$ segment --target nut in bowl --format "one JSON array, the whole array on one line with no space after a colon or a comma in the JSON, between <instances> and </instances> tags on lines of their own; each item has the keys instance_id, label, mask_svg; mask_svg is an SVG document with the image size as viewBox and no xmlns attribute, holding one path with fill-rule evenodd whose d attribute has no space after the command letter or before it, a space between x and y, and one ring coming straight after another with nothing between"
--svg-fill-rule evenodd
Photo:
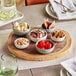
<instances>
[{"instance_id":1,"label":"nut in bowl","mask_svg":"<svg viewBox=\"0 0 76 76\"><path fill-rule=\"evenodd\" d=\"M51 39L54 41L59 42L63 41L65 38L65 33L61 30L55 30L51 35Z\"/></svg>"},{"instance_id":2,"label":"nut in bowl","mask_svg":"<svg viewBox=\"0 0 76 76\"><path fill-rule=\"evenodd\" d=\"M29 26L26 22L20 23L16 22L13 26L13 30L14 34L19 35L17 36L22 36L30 32L30 30Z\"/></svg>"},{"instance_id":3,"label":"nut in bowl","mask_svg":"<svg viewBox=\"0 0 76 76\"><path fill-rule=\"evenodd\" d=\"M29 34L30 40L34 42L37 42L39 40L46 40L47 36L47 32L41 29L33 29Z\"/></svg>"},{"instance_id":4,"label":"nut in bowl","mask_svg":"<svg viewBox=\"0 0 76 76\"><path fill-rule=\"evenodd\" d=\"M36 48L38 52L42 54L46 54L50 53L54 50L55 46L54 42L50 41L52 40L46 39L48 40L40 40L36 42Z\"/></svg>"},{"instance_id":5,"label":"nut in bowl","mask_svg":"<svg viewBox=\"0 0 76 76\"><path fill-rule=\"evenodd\" d=\"M49 19L45 20L41 27L43 29L47 32L53 32L55 28L55 21L51 22L47 20Z\"/></svg>"},{"instance_id":6,"label":"nut in bowl","mask_svg":"<svg viewBox=\"0 0 76 76\"><path fill-rule=\"evenodd\" d=\"M29 40L26 38L17 38L14 42L15 47L19 49L23 49L28 47L29 45Z\"/></svg>"}]
</instances>

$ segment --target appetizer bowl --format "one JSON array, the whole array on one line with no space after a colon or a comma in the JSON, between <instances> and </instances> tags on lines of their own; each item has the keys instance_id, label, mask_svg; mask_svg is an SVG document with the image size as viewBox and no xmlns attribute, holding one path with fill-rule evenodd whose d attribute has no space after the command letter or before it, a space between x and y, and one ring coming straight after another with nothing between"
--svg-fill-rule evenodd
<instances>
[{"instance_id":1,"label":"appetizer bowl","mask_svg":"<svg viewBox=\"0 0 76 76\"><path fill-rule=\"evenodd\" d=\"M35 47L36 45L36 49L39 53L43 54L47 54L53 52L53 51L55 47L55 43L48 39L46 40L41 40L37 41Z\"/></svg>"},{"instance_id":2,"label":"appetizer bowl","mask_svg":"<svg viewBox=\"0 0 76 76\"><path fill-rule=\"evenodd\" d=\"M41 29L34 29L29 33L29 37L31 41L36 42L39 40L46 40L47 38L47 32Z\"/></svg>"},{"instance_id":3,"label":"appetizer bowl","mask_svg":"<svg viewBox=\"0 0 76 76\"><path fill-rule=\"evenodd\" d=\"M27 38L17 38L14 42L15 47L19 49L23 49L28 47L30 42L29 41Z\"/></svg>"},{"instance_id":4,"label":"appetizer bowl","mask_svg":"<svg viewBox=\"0 0 76 76\"><path fill-rule=\"evenodd\" d=\"M61 30L57 30L55 31L51 34L51 38L53 41L60 42L64 40L65 39L65 35L63 31Z\"/></svg>"},{"instance_id":5,"label":"appetizer bowl","mask_svg":"<svg viewBox=\"0 0 76 76\"><path fill-rule=\"evenodd\" d=\"M22 36L30 32L30 30L29 26L26 22L22 23L20 23L16 22L13 26L13 30L14 34L19 35L17 36Z\"/></svg>"},{"instance_id":6,"label":"appetizer bowl","mask_svg":"<svg viewBox=\"0 0 76 76\"><path fill-rule=\"evenodd\" d=\"M45 20L41 27L41 28L47 32L53 32L55 29L55 21L51 22L47 20L49 19Z\"/></svg>"}]
</instances>

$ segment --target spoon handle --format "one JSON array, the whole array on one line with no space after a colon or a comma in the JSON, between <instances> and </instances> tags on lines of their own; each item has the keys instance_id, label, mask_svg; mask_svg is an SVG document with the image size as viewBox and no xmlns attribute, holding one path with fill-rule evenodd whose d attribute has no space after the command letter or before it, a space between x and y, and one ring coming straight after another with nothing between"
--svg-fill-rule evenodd
<instances>
[{"instance_id":1,"label":"spoon handle","mask_svg":"<svg viewBox=\"0 0 76 76\"><path fill-rule=\"evenodd\" d=\"M54 2L61 5L67 9L68 10L72 10L70 9L61 3L60 3L55 0L54 1Z\"/></svg>"}]
</instances>

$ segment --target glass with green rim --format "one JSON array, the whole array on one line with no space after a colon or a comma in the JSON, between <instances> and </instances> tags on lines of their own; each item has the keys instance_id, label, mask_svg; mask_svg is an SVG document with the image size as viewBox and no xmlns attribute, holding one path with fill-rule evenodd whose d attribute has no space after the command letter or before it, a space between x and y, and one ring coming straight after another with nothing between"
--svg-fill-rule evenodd
<instances>
[{"instance_id":1,"label":"glass with green rim","mask_svg":"<svg viewBox=\"0 0 76 76\"><path fill-rule=\"evenodd\" d=\"M16 4L15 0L0 0L0 19L3 20L10 20L15 17L17 13L16 8Z\"/></svg>"},{"instance_id":2,"label":"glass with green rim","mask_svg":"<svg viewBox=\"0 0 76 76\"><path fill-rule=\"evenodd\" d=\"M18 72L18 68L16 58L6 55L2 55L0 61L0 75L3 76L17 76Z\"/></svg>"}]
</instances>

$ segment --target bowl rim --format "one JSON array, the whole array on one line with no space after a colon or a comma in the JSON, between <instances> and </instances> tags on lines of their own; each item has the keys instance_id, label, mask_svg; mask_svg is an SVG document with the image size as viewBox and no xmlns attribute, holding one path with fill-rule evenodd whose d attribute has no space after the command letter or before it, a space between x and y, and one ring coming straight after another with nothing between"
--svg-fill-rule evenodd
<instances>
[{"instance_id":1,"label":"bowl rim","mask_svg":"<svg viewBox=\"0 0 76 76\"><path fill-rule=\"evenodd\" d=\"M30 43L30 40L28 38L20 37L14 40L14 44L18 41L16 40L23 39L27 39L29 41L26 45ZM19 45L22 46L24 45Z\"/></svg>"},{"instance_id":2,"label":"bowl rim","mask_svg":"<svg viewBox=\"0 0 76 76\"><path fill-rule=\"evenodd\" d=\"M21 31L14 29L14 23L12 27L14 31L19 32L25 32L29 30L30 30L29 24L26 25L29 27L29 28L24 31ZM19 23L21 22L17 22L20 24L24 22ZM19 24L18 26L20 26Z\"/></svg>"},{"instance_id":3,"label":"bowl rim","mask_svg":"<svg viewBox=\"0 0 76 76\"><path fill-rule=\"evenodd\" d=\"M30 28L24 31L19 31L15 29L12 29L17 32L21 32L22 33L30 30Z\"/></svg>"},{"instance_id":4,"label":"bowl rim","mask_svg":"<svg viewBox=\"0 0 76 76\"><path fill-rule=\"evenodd\" d=\"M41 28L47 30L51 30L55 29L55 25L52 29L46 29L42 27L42 26L41 24Z\"/></svg>"},{"instance_id":5,"label":"bowl rim","mask_svg":"<svg viewBox=\"0 0 76 76\"><path fill-rule=\"evenodd\" d=\"M54 40L61 39L65 39L66 36L64 32L62 31L64 30L62 30L58 29L54 30L55 33L56 30L61 31L64 33L64 36L60 38L53 37L52 35L53 31L50 35L51 35L51 39L56 39Z\"/></svg>"},{"instance_id":6,"label":"bowl rim","mask_svg":"<svg viewBox=\"0 0 76 76\"><path fill-rule=\"evenodd\" d=\"M29 36L33 38L35 37L32 36L30 35L33 30L37 30L36 29L32 29L29 33ZM45 36L44 37L40 37L43 38L47 36L47 32L44 30L40 28L37 29L40 29L45 32ZM36 39L41 39L39 38L35 38Z\"/></svg>"},{"instance_id":7,"label":"bowl rim","mask_svg":"<svg viewBox=\"0 0 76 76\"><path fill-rule=\"evenodd\" d=\"M54 38L51 34L51 39L56 39L54 40L58 39L62 39L66 37L64 36L61 38Z\"/></svg>"}]
</instances>

